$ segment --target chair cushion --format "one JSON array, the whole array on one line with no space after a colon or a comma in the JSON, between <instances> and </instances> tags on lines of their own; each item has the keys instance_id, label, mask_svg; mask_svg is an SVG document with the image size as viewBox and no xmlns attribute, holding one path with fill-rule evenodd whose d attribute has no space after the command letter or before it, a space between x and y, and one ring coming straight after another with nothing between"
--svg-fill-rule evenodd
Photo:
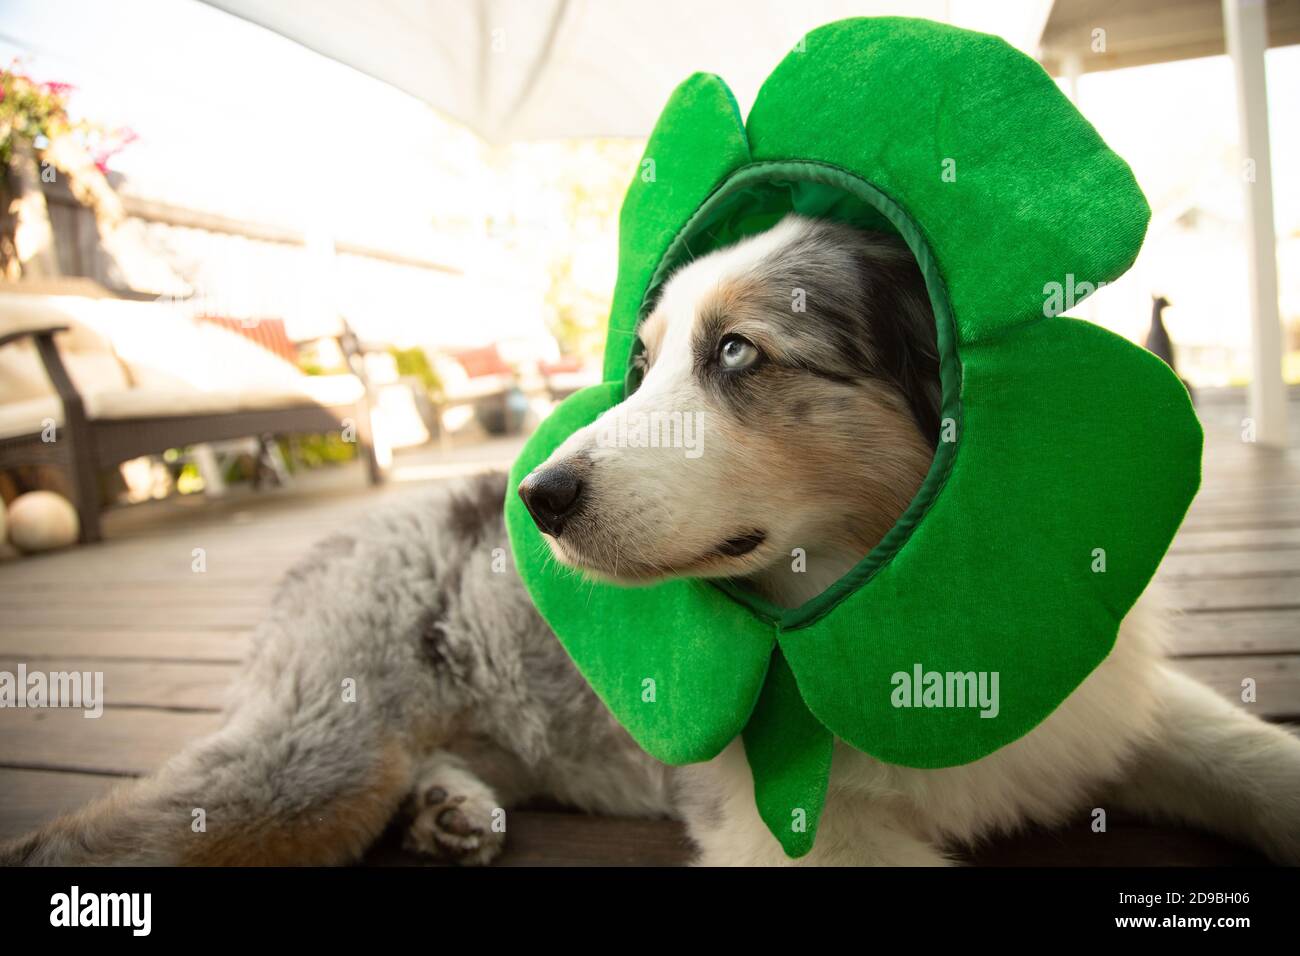
<instances>
[{"instance_id":1,"label":"chair cushion","mask_svg":"<svg viewBox=\"0 0 1300 956\"><path fill-rule=\"evenodd\" d=\"M156 303L0 292L0 333L67 324L71 330L56 337L60 355L93 420L199 415L316 405L337 407L355 404L365 395L361 380L350 374L310 376L233 330L192 318L179 309ZM32 341L19 341L0 349L0 438L38 433L47 418L63 425L62 408Z\"/></svg>"},{"instance_id":2,"label":"chair cushion","mask_svg":"<svg viewBox=\"0 0 1300 956\"><path fill-rule=\"evenodd\" d=\"M298 388L306 398L316 403L327 407L354 404L361 400L364 395L365 389L360 379L350 374L336 374L334 375L303 376L298 384Z\"/></svg>"},{"instance_id":3,"label":"chair cushion","mask_svg":"<svg viewBox=\"0 0 1300 956\"><path fill-rule=\"evenodd\" d=\"M318 377L305 376L299 388L223 390L207 391L189 388L138 388L107 391L87 397L87 410L91 419L119 419L203 415L315 405L334 407L352 404L360 398L364 390L357 378L345 376L318 376L326 381L319 385L307 385Z\"/></svg>"},{"instance_id":4,"label":"chair cushion","mask_svg":"<svg viewBox=\"0 0 1300 956\"><path fill-rule=\"evenodd\" d=\"M0 403L0 440L39 433L47 420L52 420L57 427L63 424L63 416L61 404L58 398L52 395L9 402Z\"/></svg>"}]
</instances>

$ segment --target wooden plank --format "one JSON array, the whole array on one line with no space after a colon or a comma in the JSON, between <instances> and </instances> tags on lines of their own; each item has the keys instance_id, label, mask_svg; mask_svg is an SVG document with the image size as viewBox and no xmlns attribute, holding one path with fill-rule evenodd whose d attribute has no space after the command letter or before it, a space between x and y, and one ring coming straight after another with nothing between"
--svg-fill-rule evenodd
<instances>
[{"instance_id":1,"label":"wooden plank","mask_svg":"<svg viewBox=\"0 0 1300 956\"><path fill-rule=\"evenodd\" d=\"M175 632L180 626L206 630L231 630L248 631L265 616L265 609L257 606L211 607L162 607L146 604L124 607L97 609L71 604L46 607L23 607L6 610L4 614L5 629L34 632L49 629L64 631L74 629L91 631L132 630Z\"/></svg>"},{"instance_id":2,"label":"wooden plank","mask_svg":"<svg viewBox=\"0 0 1300 956\"><path fill-rule=\"evenodd\" d=\"M81 609L105 610L118 608L139 609L143 606L180 609L187 614L190 609L231 608L237 607L264 609L269 606L274 593L270 587L252 585L242 586L221 584L197 585L188 581L170 584L162 583L142 585L130 580L117 587L76 588L76 606ZM69 595L66 588L29 588L24 593L0 592L0 612L8 619L11 612L48 609L67 603Z\"/></svg>"},{"instance_id":3,"label":"wooden plank","mask_svg":"<svg viewBox=\"0 0 1300 956\"><path fill-rule=\"evenodd\" d=\"M1267 719L1281 721L1300 719L1300 655L1278 655L1278 656L1179 658L1172 662L1174 666L1211 687L1231 702ZM1256 702L1244 703L1241 698L1243 690L1242 681L1249 677L1256 682Z\"/></svg>"},{"instance_id":4,"label":"wooden plank","mask_svg":"<svg viewBox=\"0 0 1300 956\"><path fill-rule=\"evenodd\" d=\"M1052 829L1033 827L1019 833L994 839L960 855L971 866L1091 867L1268 866L1268 860L1259 852L1213 835L1181 827L1120 819L1110 812L1105 833L1092 833L1090 817L1078 819L1074 824Z\"/></svg>"},{"instance_id":5,"label":"wooden plank","mask_svg":"<svg viewBox=\"0 0 1300 956\"><path fill-rule=\"evenodd\" d=\"M275 587L293 563L270 564L234 569L209 566L207 573L195 574L161 569L156 562L146 565L135 566L124 561L113 567L86 568L75 573L62 571L41 575L31 574L6 576L0 569L0 601L11 603L51 594L66 594L73 589L90 596L126 590L175 589L181 591L217 593L224 590L234 591L239 589L265 597L274 594ZM71 580L85 584L70 585Z\"/></svg>"},{"instance_id":6,"label":"wooden plank","mask_svg":"<svg viewBox=\"0 0 1300 956\"><path fill-rule=\"evenodd\" d=\"M200 574L193 571L194 548L203 547L208 576L217 573L256 575L271 570L287 569L319 535L286 535L279 540L280 552L260 546L250 555L248 536L241 542L211 541L199 536L186 536L179 547L170 547L159 541L133 541L129 546L112 543L97 548L28 557L0 566L0 587L13 587L32 581L79 580L91 585L107 580L146 575L165 580L199 579Z\"/></svg>"},{"instance_id":7,"label":"wooden plank","mask_svg":"<svg viewBox=\"0 0 1300 956\"><path fill-rule=\"evenodd\" d=\"M1226 494L1220 497L1197 497L1189 508L1189 516L1199 518L1233 517L1242 516L1256 517L1263 515L1282 516L1288 518L1300 517L1300 504L1290 496L1272 495Z\"/></svg>"},{"instance_id":8,"label":"wooden plank","mask_svg":"<svg viewBox=\"0 0 1300 956\"><path fill-rule=\"evenodd\" d=\"M180 630L149 632L130 630L15 630L0 631L0 656L31 662L53 658L76 658L92 661L106 659L131 660L197 660L236 663L246 659L251 645L251 632L244 630Z\"/></svg>"},{"instance_id":9,"label":"wooden plank","mask_svg":"<svg viewBox=\"0 0 1300 956\"><path fill-rule=\"evenodd\" d=\"M1300 513L1300 496L1272 489L1253 489L1239 480L1228 480L1201 492L1189 508L1189 514L1198 518L1228 517L1255 513L1262 509L1269 510L1286 517L1293 517Z\"/></svg>"},{"instance_id":10,"label":"wooden plank","mask_svg":"<svg viewBox=\"0 0 1300 956\"><path fill-rule=\"evenodd\" d=\"M33 582L66 586L69 581L93 583L129 580L170 582L198 578L191 568L195 546L206 549L207 579L253 580L269 585L302 556L315 542L348 525L349 514L319 504L298 523L259 519L274 517L260 514L258 523L238 526L172 527L164 534L133 531L131 537L110 541L103 545L32 556L0 565L0 591L19 590Z\"/></svg>"},{"instance_id":11,"label":"wooden plank","mask_svg":"<svg viewBox=\"0 0 1300 956\"><path fill-rule=\"evenodd\" d=\"M142 556L113 553L115 560L75 561L54 565L47 562L22 560L0 567L0 592L20 593L31 586L67 588L71 582L82 582L88 587L101 589L126 582L146 583L161 582L199 586L209 582L238 583L245 580L270 586L267 574L282 574L293 562L287 559L275 562L261 561L242 566L226 565L208 558L208 572L202 573L191 572L191 560L186 552L185 561L166 559L158 554Z\"/></svg>"},{"instance_id":12,"label":"wooden plank","mask_svg":"<svg viewBox=\"0 0 1300 956\"><path fill-rule=\"evenodd\" d=\"M123 707L108 709L98 719L87 719L78 711L59 709L0 709L0 767L39 769L64 769L124 775L141 774L153 769L191 740L215 731L221 722L218 714L173 712Z\"/></svg>"},{"instance_id":13,"label":"wooden plank","mask_svg":"<svg viewBox=\"0 0 1300 956\"><path fill-rule=\"evenodd\" d=\"M1262 576L1250 578L1208 578L1193 580L1176 580L1164 582L1161 586L1173 606L1188 611L1217 610L1273 609L1300 607L1300 578L1292 576Z\"/></svg>"},{"instance_id":14,"label":"wooden plank","mask_svg":"<svg viewBox=\"0 0 1300 956\"><path fill-rule=\"evenodd\" d=\"M1207 553L1230 550L1300 549L1300 528L1264 528L1222 529L1210 528L1181 530L1171 546L1170 554L1197 553Z\"/></svg>"},{"instance_id":15,"label":"wooden plank","mask_svg":"<svg viewBox=\"0 0 1300 956\"><path fill-rule=\"evenodd\" d=\"M1300 473L1300 459L1293 461L1270 457L1257 451L1242 452L1238 456L1226 455L1217 449L1209 454L1203 466L1203 487L1226 489L1239 484L1245 486L1291 483Z\"/></svg>"},{"instance_id":16,"label":"wooden plank","mask_svg":"<svg viewBox=\"0 0 1300 956\"><path fill-rule=\"evenodd\" d=\"M77 809L127 779L109 775L37 770L0 769L0 841L22 836L60 815Z\"/></svg>"},{"instance_id":17,"label":"wooden plank","mask_svg":"<svg viewBox=\"0 0 1300 956\"><path fill-rule=\"evenodd\" d=\"M1207 433L1206 452L1203 457L1203 469L1208 472L1217 472L1235 467L1255 466L1257 473L1270 474L1300 468L1300 456L1295 452L1300 446L1300 428L1294 429L1291 435L1291 448L1284 450L1259 444L1240 441L1240 423L1246 414L1243 408L1235 422L1225 422L1227 427L1214 429Z\"/></svg>"},{"instance_id":18,"label":"wooden plank","mask_svg":"<svg viewBox=\"0 0 1300 956\"><path fill-rule=\"evenodd\" d=\"M1238 488L1244 492L1269 491L1280 494L1293 494L1296 490L1295 479L1300 476L1300 455L1295 460L1262 458L1257 453L1247 452L1245 457L1235 461L1227 460L1219 447L1211 447L1202 468L1203 481L1198 494L1225 497Z\"/></svg>"},{"instance_id":19,"label":"wooden plank","mask_svg":"<svg viewBox=\"0 0 1300 956\"><path fill-rule=\"evenodd\" d=\"M1173 642L1170 653L1181 656L1242 655L1273 653L1300 653L1300 608L1264 611L1222 611L1179 615L1172 624Z\"/></svg>"},{"instance_id":20,"label":"wooden plank","mask_svg":"<svg viewBox=\"0 0 1300 956\"><path fill-rule=\"evenodd\" d=\"M1189 515L1182 528L1191 531L1240 530L1279 528L1300 529L1300 517L1280 516L1270 513L1265 509L1254 515L1213 516L1205 517Z\"/></svg>"},{"instance_id":21,"label":"wooden plank","mask_svg":"<svg viewBox=\"0 0 1300 956\"><path fill-rule=\"evenodd\" d=\"M227 690L239 671L239 665L207 662L142 662L138 661L61 659L54 658L39 661L25 662L27 673L89 672L103 675L103 704L105 708L140 707L217 711L227 703ZM17 673L19 661L0 658L0 671Z\"/></svg>"},{"instance_id":22,"label":"wooden plank","mask_svg":"<svg viewBox=\"0 0 1300 956\"><path fill-rule=\"evenodd\" d=\"M1300 576L1300 548L1290 549L1224 551L1212 553L1171 554L1165 558L1159 570L1159 576L1166 580L1266 576ZM1296 586L1300 590L1300 579Z\"/></svg>"},{"instance_id":23,"label":"wooden plank","mask_svg":"<svg viewBox=\"0 0 1300 956\"><path fill-rule=\"evenodd\" d=\"M1300 471L1295 477L1252 480L1246 476L1232 476L1230 480L1216 481L1203 485L1196 497L1196 502L1217 505L1236 500L1276 500L1290 507L1300 505L1300 490L1296 489L1300 481Z\"/></svg>"}]
</instances>

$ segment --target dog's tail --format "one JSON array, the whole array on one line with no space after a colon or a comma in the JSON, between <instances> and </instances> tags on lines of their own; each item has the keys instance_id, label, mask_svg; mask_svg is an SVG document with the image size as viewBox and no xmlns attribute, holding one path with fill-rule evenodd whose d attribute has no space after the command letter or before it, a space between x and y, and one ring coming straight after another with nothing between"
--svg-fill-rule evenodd
<instances>
[{"instance_id":1,"label":"dog's tail","mask_svg":"<svg viewBox=\"0 0 1300 956\"><path fill-rule=\"evenodd\" d=\"M234 714L220 731L189 746L151 776L125 784L77 812L60 817L33 834L0 847L0 865L335 865L357 860L394 815L411 785L411 762L398 737L341 716L332 723L318 712L310 722L301 714L287 721L283 709Z\"/></svg>"}]
</instances>

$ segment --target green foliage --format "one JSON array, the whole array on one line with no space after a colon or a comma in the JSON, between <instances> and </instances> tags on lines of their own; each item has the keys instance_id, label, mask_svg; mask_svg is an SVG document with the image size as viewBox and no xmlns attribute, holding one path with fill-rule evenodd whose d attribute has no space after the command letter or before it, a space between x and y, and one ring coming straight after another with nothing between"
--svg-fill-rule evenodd
<instances>
[{"instance_id":1,"label":"green foliage","mask_svg":"<svg viewBox=\"0 0 1300 956\"><path fill-rule=\"evenodd\" d=\"M602 353L607 326L610 299L608 295L595 294L576 281L574 274L574 260L571 254L557 254L548 266L549 284L546 296L547 326L560 345L562 353L586 358L597 357Z\"/></svg>"},{"instance_id":2,"label":"green foliage","mask_svg":"<svg viewBox=\"0 0 1300 956\"><path fill-rule=\"evenodd\" d=\"M0 161L6 165L11 161L14 136L20 136L29 141L41 136L51 139L71 128L66 110L66 98L72 87L61 83L39 83L17 70L16 62L0 72Z\"/></svg>"},{"instance_id":3,"label":"green foliage","mask_svg":"<svg viewBox=\"0 0 1300 956\"><path fill-rule=\"evenodd\" d=\"M357 455L357 445L343 440L341 434L337 432L298 436L295 449L287 439L280 439L281 449L291 470L296 470L299 465L309 468L316 468L324 465L341 463L353 460Z\"/></svg>"},{"instance_id":4,"label":"green foliage","mask_svg":"<svg viewBox=\"0 0 1300 956\"><path fill-rule=\"evenodd\" d=\"M546 170L544 186L549 195L558 197L560 215L548 223L548 233L537 237L537 247L551 252L545 264L548 282L544 303L544 320L565 354L589 358L598 357L602 351L610 307L611 279L592 267L592 259L599 260L599 250L614 246L623 194L636 169L643 142L623 139L594 139L517 147L518 159L533 169Z\"/></svg>"},{"instance_id":5,"label":"green foliage","mask_svg":"<svg viewBox=\"0 0 1300 956\"><path fill-rule=\"evenodd\" d=\"M444 392L442 382L430 363L424 350L416 347L402 349L391 345L388 352L394 357L399 375L417 377L423 384L431 401L438 401Z\"/></svg>"},{"instance_id":6,"label":"green foliage","mask_svg":"<svg viewBox=\"0 0 1300 956\"><path fill-rule=\"evenodd\" d=\"M182 465L179 473L175 477L175 485L177 493L184 495L204 491L204 484L196 464L192 462L187 462Z\"/></svg>"}]
</instances>

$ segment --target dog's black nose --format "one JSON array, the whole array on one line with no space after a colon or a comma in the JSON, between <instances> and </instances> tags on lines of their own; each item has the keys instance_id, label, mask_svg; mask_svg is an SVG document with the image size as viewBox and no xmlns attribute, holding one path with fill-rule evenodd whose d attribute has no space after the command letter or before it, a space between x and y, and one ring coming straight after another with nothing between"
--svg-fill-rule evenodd
<instances>
[{"instance_id":1,"label":"dog's black nose","mask_svg":"<svg viewBox=\"0 0 1300 956\"><path fill-rule=\"evenodd\" d=\"M576 510L581 497L583 486L581 479L573 468L561 463L531 473L519 484L518 493L539 528L552 536L559 537L566 522Z\"/></svg>"}]
</instances>

